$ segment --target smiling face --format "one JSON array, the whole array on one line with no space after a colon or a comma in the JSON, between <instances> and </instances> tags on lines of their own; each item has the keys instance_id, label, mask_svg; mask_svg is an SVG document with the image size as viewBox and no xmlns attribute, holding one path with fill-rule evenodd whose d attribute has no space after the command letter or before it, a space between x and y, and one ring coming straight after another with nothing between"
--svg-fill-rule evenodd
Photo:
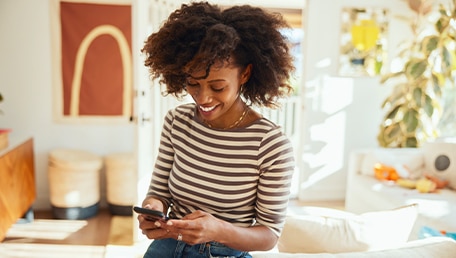
<instances>
[{"instance_id":1,"label":"smiling face","mask_svg":"<svg viewBox=\"0 0 456 258\"><path fill-rule=\"evenodd\" d=\"M200 118L213 127L220 128L224 128L228 127L237 121L242 114L246 107L240 96L240 88L248 79L250 75L250 64L246 69L242 70L238 67L225 63L223 66L217 65L212 66L207 77L203 78L205 74L204 71L192 74L187 79L186 91L190 94L197 105Z\"/></svg>"}]
</instances>

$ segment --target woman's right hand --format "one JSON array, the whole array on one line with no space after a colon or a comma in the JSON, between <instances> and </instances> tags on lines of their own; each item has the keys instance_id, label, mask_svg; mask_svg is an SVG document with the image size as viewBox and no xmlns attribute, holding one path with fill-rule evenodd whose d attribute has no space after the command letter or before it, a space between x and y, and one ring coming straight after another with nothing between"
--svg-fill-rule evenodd
<instances>
[{"instance_id":1,"label":"woman's right hand","mask_svg":"<svg viewBox=\"0 0 456 258\"><path fill-rule=\"evenodd\" d=\"M139 214L137 218L139 222L139 227L142 231L142 234L146 235L149 239L159 239L168 238L167 233L168 235L169 231L160 227L160 223L153 221L147 220L145 215ZM160 200L150 197L143 201L142 207L144 208L157 210L162 211L164 210L163 204Z\"/></svg>"}]
</instances>

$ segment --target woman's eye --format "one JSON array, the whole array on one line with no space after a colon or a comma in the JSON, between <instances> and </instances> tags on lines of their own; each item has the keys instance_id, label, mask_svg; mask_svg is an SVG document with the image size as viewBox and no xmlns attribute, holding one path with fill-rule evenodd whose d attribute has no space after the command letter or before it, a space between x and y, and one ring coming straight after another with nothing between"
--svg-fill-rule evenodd
<instances>
[{"instance_id":1,"label":"woman's eye","mask_svg":"<svg viewBox=\"0 0 456 258\"><path fill-rule=\"evenodd\" d=\"M187 86L194 87L200 85L197 83L193 83L187 82Z\"/></svg>"},{"instance_id":2,"label":"woman's eye","mask_svg":"<svg viewBox=\"0 0 456 258\"><path fill-rule=\"evenodd\" d=\"M215 92L220 92L224 90L224 88L213 88L211 89Z\"/></svg>"}]
</instances>

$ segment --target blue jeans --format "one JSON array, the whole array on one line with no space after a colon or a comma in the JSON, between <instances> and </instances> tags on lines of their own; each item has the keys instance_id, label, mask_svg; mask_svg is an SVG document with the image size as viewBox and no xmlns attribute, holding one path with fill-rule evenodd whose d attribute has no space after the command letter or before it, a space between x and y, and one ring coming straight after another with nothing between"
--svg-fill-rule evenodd
<instances>
[{"instance_id":1,"label":"blue jeans","mask_svg":"<svg viewBox=\"0 0 456 258\"><path fill-rule=\"evenodd\" d=\"M224 245L217 242L210 242L199 244L193 245L189 245L184 242L180 241L170 238L167 239L155 240L149 245L148 249L143 257L146 258L211 258L253 258L248 252L239 251L228 247Z\"/></svg>"}]
</instances>

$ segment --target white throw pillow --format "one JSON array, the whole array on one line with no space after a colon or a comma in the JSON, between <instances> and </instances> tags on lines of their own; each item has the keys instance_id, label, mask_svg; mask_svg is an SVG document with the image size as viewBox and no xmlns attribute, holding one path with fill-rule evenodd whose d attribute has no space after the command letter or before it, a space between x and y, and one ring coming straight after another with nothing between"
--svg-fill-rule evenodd
<instances>
[{"instance_id":1,"label":"white throw pillow","mask_svg":"<svg viewBox=\"0 0 456 258\"><path fill-rule=\"evenodd\" d=\"M418 208L416 204L414 204L391 210L370 212L359 215L351 213L330 209L322 208L315 212L309 212L304 215L291 215L287 217L281 237L279 239L278 246L279 252L296 253L333 253L363 251L381 250L398 246L407 242L417 216Z\"/></svg>"}]
</instances>

